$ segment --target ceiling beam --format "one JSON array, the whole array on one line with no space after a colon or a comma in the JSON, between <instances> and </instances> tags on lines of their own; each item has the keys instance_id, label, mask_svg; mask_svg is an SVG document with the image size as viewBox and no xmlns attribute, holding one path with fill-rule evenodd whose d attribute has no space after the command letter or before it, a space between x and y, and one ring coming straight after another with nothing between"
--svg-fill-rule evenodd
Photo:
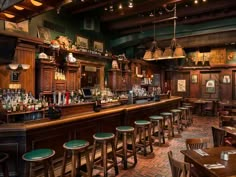
<instances>
[{"instance_id":1,"label":"ceiling beam","mask_svg":"<svg viewBox=\"0 0 236 177\"><path fill-rule=\"evenodd\" d=\"M147 0L143 3L141 3L136 5L132 8L127 7L122 9L122 10L116 12L110 13L108 12L101 16L101 21L103 22L107 22L117 20L122 18L126 18L133 15L140 14L145 12L154 10L155 8L159 8L163 7L164 4L167 4L183 2L187 2L187 0L161 0L157 2L156 0Z\"/></svg>"},{"instance_id":2,"label":"ceiling beam","mask_svg":"<svg viewBox=\"0 0 236 177\"><path fill-rule=\"evenodd\" d=\"M198 15L205 13L209 13L212 11L221 10L229 8L235 7L236 5L235 1L225 1L221 0L221 1L205 4L205 5L198 8L199 7L190 7L186 8L184 7L180 9L179 10L177 6L177 16L179 17L183 17L188 16L186 17ZM154 17L150 18L151 17L142 17L144 18L139 17L130 19L125 21L121 21L117 22L117 21L113 23L109 23L107 26L109 30L119 30L132 27L137 28L137 26L144 25L146 25L150 23L157 22L164 19L169 18L173 16L172 12L171 14L165 14L159 17L156 17L154 20Z\"/></svg>"},{"instance_id":3,"label":"ceiling beam","mask_svg":"<svg viewBox=\"0 0 236 177\"><path fill-rule=\"evenodd\" d=\"M102 2L98 2L98 3L93 2L93 4L85 6L75 7L77 8L76 10L72 10L72 14L76 14L85 12L93 10L99 8L103 7L107 5L110 5L111 4L111 0L103 0ZM119 1L119 0L113 0L112 3L120 2ZM81 5L83 5L82 2Z\"/></svg>"}]
</instances>

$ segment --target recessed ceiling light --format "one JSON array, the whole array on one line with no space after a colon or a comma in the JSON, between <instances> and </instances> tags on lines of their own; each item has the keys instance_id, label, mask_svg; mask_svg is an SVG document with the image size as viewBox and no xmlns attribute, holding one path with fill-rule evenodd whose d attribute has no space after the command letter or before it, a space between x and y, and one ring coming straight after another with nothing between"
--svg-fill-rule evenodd
<instances>
[{"instance_id":1,"label":"recessed ceiling light","mask_svg":"<svg viewBox=\"0 0 236 177\"><path fill-rule=\"evenodd\" d=\"M133 2L134 1L130 0L128 4L128 6L129 8L133 8Z\"/></svg>"},{"instance_id":2,"label":"recessed ceiling light","mask_svg":"<svg viewBox=\"0 0 236 177\"><path fill-rule=\"evenodd\" d=\"M154 15L152 12L148 15L151 17L155 16Z\"/></svg>"},{"instance_id":3,"label":"recessed ceiling light","mask_svg":"<svg viewBox=\"0 0 236 177\"><path fill-rule=\"evenodd\" d=\"M122 3L120 3L118 7L118 9L123 9Z\"/></svg>"},{"instance_id":4,"label":"recessed ceiling light","mask_svg":"<svg viewBox=\"0 0 236 177\"><path fill-rule=\"evenodd\" d=\"M42 4L43 3L36 0L31 0L31 3L35 6L41 6Z\"/></svg>"},{"instance_id":5,"label":"recessed ceiling light","mask_svg":"<svg viewBox=\"0 0 236 177\"><path fill-rule=\"evenodd\" d=\"M4 13L4 15L8 18L14 18L15 16L15 15L7 13Z\"/></svg>"},{"instance_id":6,"label":"recessed ceiling light","mask_svg":"<svg viewBox=\"0 0 236 177\"><path fill-rule=\"evenodd\" d=\"M23 10L24 8L20 6L14 5L14 8L18 10Z\"/></svg>"}]
</instances>

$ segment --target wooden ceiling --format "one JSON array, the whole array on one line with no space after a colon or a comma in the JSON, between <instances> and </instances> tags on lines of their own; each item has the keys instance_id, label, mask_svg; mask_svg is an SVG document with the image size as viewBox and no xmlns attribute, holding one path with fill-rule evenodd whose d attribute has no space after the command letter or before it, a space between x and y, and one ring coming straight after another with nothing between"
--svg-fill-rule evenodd
<instances>
[{"instance_id":1,"label":"wooden ceiling","mask_svg":"<svg viewBox=\"0 0 236 177\"><path fill-rule=\"evenodd\" d=\"M77 3L68 5L67 9L73 14L95 15L98 16L101 22L102 29L113 33L121 36L134 33L137 33L143 30L149 30L153 28L153 23L160 23L160 26L164 25L173 25L172 21L168 21L167 19L173 16L173 12L167 12L164 6L168 9L172 9L175 3L177 4L177 24L195 24L203 22L226 18L236 16L236 0L198 0L198 4L194 4L194 0L133 0L133 8L129 8L128 5L129 0L89 0L82 2L77 0ZM122 4L123 8L118 10L119 4ZM155 12L155 16L150 17L151 12L153 15ZM113 7L113 11L109 10L112 5Z\"/></svg>"},{"instance_id":2,"label":"wooden ceiling","mask_svg":"<svg viewBox=\"0 0 236 177\"><path fill-rule=\"evenodd\" d=\"M36 0L43 3L41 6L34 6L30 0L0 0L0 4L1 10L0 15L0 19L9 21L18 22L28 19L53 9L58 11L58 13L66 13L75 16L96 17L95 19L99 20L102 31L114 34L117 37L153 29L153 24L158 22L158 28L164 26L173 25L173 21L167 19L173 17L173 12L167 12L167 9L171 10L176 2L177 8L177 24L196 24L204 22L227 18L236 16L236 0L204 0L198 0L198 4L194 4L194 0L133 0L133 8L128 7L129 0ZM6 18L4 13L8 13L14 15L14 18ZM14 4L24 8L23 10L18 10L13 6ZM122 10L118 8L121 3L123 7ZM150 16L151 13L156 15L154 16Z\"/></svg>"}]
</instances>

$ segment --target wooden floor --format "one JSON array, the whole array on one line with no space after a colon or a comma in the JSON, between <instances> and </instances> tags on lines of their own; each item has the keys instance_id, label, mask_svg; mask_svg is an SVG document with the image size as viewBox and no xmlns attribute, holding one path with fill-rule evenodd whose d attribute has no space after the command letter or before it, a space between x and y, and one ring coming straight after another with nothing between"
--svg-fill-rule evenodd
<instances>
[{"instance_id":1,"label":"wooden floor","mask_svg":"<svg viewBox=\"0 0 236 177\"><path fill-rule=\"evenodd\" d=\"M160 146L154 146L154 152L145 157L141 155L138 155L138 162L135 167L131 167L127 170L123 170L121 164L119 164L119 175L116 177L171 177L171 173L169 163L167 156L167 151L172 150L175 157L180 160L183 160L183 156L179 150L186 149L185 144L185 138L202 137L209 137L209 142L208 147L212 147L212 142L211 125L218 125L218 117L200 117L194 116L194 122L192 126L187 128L179 135L175 131L175 137L168 140L166 137L167 144ZM109 177L115 176L112 168L109 172ZM99 177L99 175L95 172L94 176Z\"/></svg>"}]
</instances>

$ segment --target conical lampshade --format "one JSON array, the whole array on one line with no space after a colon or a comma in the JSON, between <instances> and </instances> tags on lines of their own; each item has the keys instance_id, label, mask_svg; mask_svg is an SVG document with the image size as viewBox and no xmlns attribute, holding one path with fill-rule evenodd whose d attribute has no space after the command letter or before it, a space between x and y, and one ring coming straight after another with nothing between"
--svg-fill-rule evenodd
<instances>
[{"instance_id":1,"label":"conical lampshade","mask_svg":"<svg viewBox=\"0 0 236 177\"><path fill-rule=\"evenodd\" d=\"M176 58L184 58L186 56L185 52L181 46L179 45L177 45L174 52L173 57Z\"/></svg>"},{"instance_id":2,"label":"conical lampshade","mask_svg":"<svg viewBox=\"0 0 236 177\"><path fill-rule=\"evenodd\" d=\"M144 55L143 60L150 61L155 60L154 58L153 60L152 51L151 50L147 50Z\"/></svg>"},{"instance_id":3,"label":"conical lampshade","mask_svg":"<svg viewBox=\"0 0 236 177\"><path fill-rule=\"evenodd\" d=\"M156 60L158 60L158 58L162 57L163 52L160 48L156 48L156 49L153 54L153 58Z\"/></svg>"},{"instance_id":4,"label":"conical lampshade","mask_svg":"<svg viewBox=\"0 0 236 177\"><path fill-rule=\"evenodd\" d=\"M171 47L166 47L164 52L162 58L167 58L165 59L170 58L171 58L173 54L173 51Z\"/></svg>"}]
</instances>

